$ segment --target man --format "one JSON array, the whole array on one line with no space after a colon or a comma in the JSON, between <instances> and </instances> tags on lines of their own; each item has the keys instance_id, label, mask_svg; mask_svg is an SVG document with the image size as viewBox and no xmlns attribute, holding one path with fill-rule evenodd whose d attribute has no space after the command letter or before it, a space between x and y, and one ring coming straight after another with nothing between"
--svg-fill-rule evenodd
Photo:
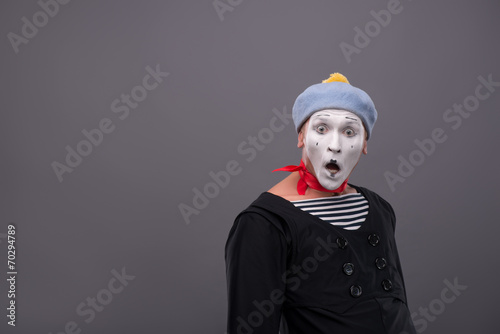
<instances>
[{"instance_id":1,"label":"man","mask_svg":"<svg viewBox=\"0 0 500 334\"><path fill-rule=\"evenodd\" d=\"M289 166L279 169L293 173L264 193L237 217L229 234L225 249L228 290L228 333L278 333L281 325L281 334L386 333L394 334L415 333L406 301L406 295L402 271L394 237L395 227L395 216L391 205L375 193L365 188L348 183L348 179L363 153L367 155L367 143L377 117L377 112L371 99L364 91L351 85L343 75L335 73L321 83L310 86L296 99L292 112L298 136L298 147L303 149L300 166Z\"/></svg>"}]
</instances>

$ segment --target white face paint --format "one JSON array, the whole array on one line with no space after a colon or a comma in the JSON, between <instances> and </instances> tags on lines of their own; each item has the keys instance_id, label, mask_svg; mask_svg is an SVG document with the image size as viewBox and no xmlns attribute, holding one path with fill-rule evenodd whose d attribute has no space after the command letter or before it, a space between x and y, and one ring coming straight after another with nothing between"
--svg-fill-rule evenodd
<instances>
[{"instance_id":1,"label":"white face paint","mask_svg":"<svg viewBox=\"0 0 500 334\"><path fill-rule=\"evenodd\" d=\"M358 162L364 147L365 131L362 122L359 117L352 113L344 110L329 109L316 112L312 114L307 125L307 131L303 140L308 162L304 161L309 170L315 175L321 185L326 189L333 190L337 188L347 179Z\"/></svg>"}]
</instances>

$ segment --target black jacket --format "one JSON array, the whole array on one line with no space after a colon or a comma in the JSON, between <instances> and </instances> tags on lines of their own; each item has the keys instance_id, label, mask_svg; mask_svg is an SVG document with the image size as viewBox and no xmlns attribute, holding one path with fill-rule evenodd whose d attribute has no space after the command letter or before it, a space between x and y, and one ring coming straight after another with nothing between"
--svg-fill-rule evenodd
<instances>
[{"instance_id":1,"label":"black jacket","mask_svg":"<svg viewBox=\"0 0 500 334\"><path fill-rule=\"evenodd\" d=\"M253 333L277 334L281 326L281 334L374 333L388 333L392 334L415 333L406 301L405 287L394 235L395 227L395 215L389 203L368 189L351 185L367 199L369 206L368 216L358 230L348 230L329 224L314 216L297 208L290 202L278 196L265 192L246 209L238 215L229 233L225 249L226 269L228 289L228 334Z\"/></svg>"}]
</instances>

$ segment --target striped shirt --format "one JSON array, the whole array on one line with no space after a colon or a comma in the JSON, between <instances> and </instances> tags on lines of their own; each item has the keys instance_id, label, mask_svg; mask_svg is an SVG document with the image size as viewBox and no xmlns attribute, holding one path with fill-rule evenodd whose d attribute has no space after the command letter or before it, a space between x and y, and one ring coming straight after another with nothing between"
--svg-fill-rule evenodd
<instances>
[{"instance_id":1,"label":"striped shirt","mask_svg":"<svg viewBox=\"0 0 500 334\"><path fill-rule=\"evenodd\" d=\"M292 201L292 202L296 207L317 217L333 225L341 227L347 230L357 230L365 220L368 213L369 206L367 201L362 194L358 193L350 194L312 199Z\"/></svg>"}]
</instances>

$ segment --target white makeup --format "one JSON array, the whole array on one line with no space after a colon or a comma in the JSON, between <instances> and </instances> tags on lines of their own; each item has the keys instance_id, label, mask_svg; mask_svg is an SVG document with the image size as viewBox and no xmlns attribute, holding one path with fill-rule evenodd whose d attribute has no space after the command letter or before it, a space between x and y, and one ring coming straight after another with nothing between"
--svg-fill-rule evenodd
<instances>
[{"instance_id":1,"label":"white makeup","mask_svg":"<svg viewBox=\"0 0 500 334\"><path fill-rule=\"evenodd\" d=\"M365 131L362 122L359 117L352 113L344 110L329 109L316 112L312 114L307 125L307 131L303 139L305 151L310 164L304 161L309 170L314 173L320 184L325 188L329 190L333 190L339 187L349 176L359 160L364 146Z\"/></svg>"}]
</instances>

